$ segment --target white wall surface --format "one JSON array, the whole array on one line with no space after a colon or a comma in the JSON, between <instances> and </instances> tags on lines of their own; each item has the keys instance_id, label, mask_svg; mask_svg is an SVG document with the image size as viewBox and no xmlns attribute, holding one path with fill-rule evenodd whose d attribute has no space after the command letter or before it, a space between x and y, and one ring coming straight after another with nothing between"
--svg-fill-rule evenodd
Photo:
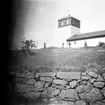
<instances>
[{"instance_id":1,"label":"white wall surface","mask_svg":"<svg viewBox=\"0 0 105 105\"><path fill-rule=\"evenodd\" d=\"M71 44L71 48L73 48L84 47L85 40L87 42L87 46L97 46L99 42L105 42L105 37L101 38L99 38L89 39L77 41L76 42L75 44L74 41L70 42Z\"/></svg>"}]
</instances>

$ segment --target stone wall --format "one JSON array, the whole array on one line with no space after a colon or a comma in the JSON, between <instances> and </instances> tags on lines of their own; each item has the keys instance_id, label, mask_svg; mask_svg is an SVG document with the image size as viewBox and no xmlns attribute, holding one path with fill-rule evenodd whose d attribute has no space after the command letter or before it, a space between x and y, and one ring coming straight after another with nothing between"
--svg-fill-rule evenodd
<instances>
[{"instance_id":1,"label":"stone wall","mask_svg":"<svg viewBox=\"0 0 105 105\"><path fill-rule=\"evenodd\" d=\"M37 73L25 71L25 72L20 73L18 72L11 73L14 74L16 76L15 81L16 85L15 86L15 92L18 94L30 99L36 100L40 98L44 101L42 102L50 102L51 104L58 105L105 105L105 73L100 74L92 71L80 72L37 72Z\"/></svg>"}]
</instances>

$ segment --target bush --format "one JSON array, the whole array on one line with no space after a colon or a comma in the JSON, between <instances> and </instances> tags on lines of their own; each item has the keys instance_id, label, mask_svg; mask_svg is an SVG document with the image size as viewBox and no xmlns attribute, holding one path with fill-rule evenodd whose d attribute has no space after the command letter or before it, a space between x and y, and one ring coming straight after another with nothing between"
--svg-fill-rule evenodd
<instances>
[{"instance_id":1,"label":"bush","mask_svg":"<svg viewBox=\"0 0 105 105\"><path fill-rule=\"evenodd\" d=\"M33 50L32 52L32 48L33 48L37 49L35 48L37 47L35 41L31 40L25 40L25 39L21 41L21 45L22 43L21 48L22 53L26 56L31 55L31 56L36 55L37 55Z\"/></svg>"},{"instance_id":2,"label":"bush","mask_svg":"<svg viewBox=\"0 0 105 105\"><path fill-rule=\"evenodd\" d=\"M22 49L21 52L22 50L23 55L28 56L28 55L32 56L37 55L37 53L31 50Z\"/></svg>"},{"instance_id":3,"label":"bush","mask_svg":"<svg viewBox=\"0 0 105 105\"><path fill-rule=\"evenodd\" d=\"M28 54L32 56L37 55L36 52L30 50L29 49Z\"/></svg>"},{"instance_id":4,"label":"bush","mask_svg":"<svg viewBox=\"0 0 105 105\"><path fill-rule=\"evenodd\" d=\"M102 46L102 48L105 48L105 42Z\"/></svg>"},{"instance_id":5,"label":"bush","mask_svg":"<svg viewBox=\"0 0 105 105\"><path fill-rule=\"evenodd\" d=\"M105 43L103 42L99 42L99 45L98 46L100 47L104 45Z\"/></svg>"}]
</instances>

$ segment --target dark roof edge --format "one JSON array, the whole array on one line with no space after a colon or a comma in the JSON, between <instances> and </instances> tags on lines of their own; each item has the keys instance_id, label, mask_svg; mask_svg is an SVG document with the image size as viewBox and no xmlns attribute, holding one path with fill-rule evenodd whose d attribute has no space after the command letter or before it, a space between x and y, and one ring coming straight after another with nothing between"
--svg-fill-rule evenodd
<instances>
[{"instance_id":1,"label":"dark roof edge","mask_svg":"<svg viewBox=\"0 0 105 105\"><path fill-rule=\"evenodd\" d=\"M75 39L77 38L72 39L68 39L66 40L67 42L70 41L82 40L87 39L97 38L101 37L105 37L105 35L100 35L98 36L93 36L80 38Z\"/></svg>"},{"instance_id":2,"label":"dark roof edge","mask_svg":"<svg viewBox=\"0 0 105 105\"><path fill-rule=\"evenodd\" d=\"M71 18L73 18L79 21L80 21L80 20L71 16L67 17L64 17L58 20L59 21Z\"/></svg>"},{"instance_id":3,"label":"dark roof edge","mask_svg":"<svg viewBox=\"0 0 105 105\"><path fill-rule=\"evenodd\" d=\"M105 30L100 30L100 31L88 32L87 33L75 34L76 35L82 35L87 34L100 32L105 31Z\"/></svg>"}]
</instances>

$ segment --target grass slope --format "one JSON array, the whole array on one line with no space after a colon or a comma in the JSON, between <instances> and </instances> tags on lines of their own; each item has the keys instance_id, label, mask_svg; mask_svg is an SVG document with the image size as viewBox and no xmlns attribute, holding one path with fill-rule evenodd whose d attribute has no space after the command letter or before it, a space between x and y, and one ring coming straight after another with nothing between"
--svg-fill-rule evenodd
<instances>
[{"instance_id":1,"label":"grass slope","mask_svg":"<svg viewBox=\"0 0 105 105\"><path fill-rule=\"evenodd\" d=\"M43 49L39 49L35 50L37 54L38 55L33 56L29 56L19 55L19 51L12 51L9 62L9 67L18 67L29 66L33 68L44 68L46 69L51 68L55 68L66 69L73 68L81 70L86 67L90 67L98 69L105 68L105 49L101 48L97 48L91 47L93 48L80 48L76 49L60 48L50 49L52 48L48 49L50 48Z\"/></svg>"}]
</instances>

